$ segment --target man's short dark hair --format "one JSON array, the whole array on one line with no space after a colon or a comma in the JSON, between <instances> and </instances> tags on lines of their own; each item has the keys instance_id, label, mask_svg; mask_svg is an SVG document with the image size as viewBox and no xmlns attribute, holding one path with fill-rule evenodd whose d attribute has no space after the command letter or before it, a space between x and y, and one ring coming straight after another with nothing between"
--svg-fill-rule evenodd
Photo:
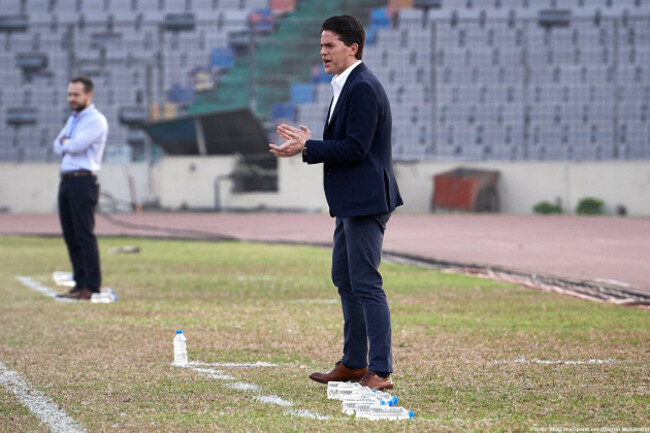
<instances>
[{"instance_id":1,"label":"man's short dark hair","mask_svg":"<svg viewBox=\"0 0 650 433\"><path fill-rule=\"evenodd\" d=\"M94 87L92 80L89 78L81 76L70 79L70 83L81 83L83 84L85 93L88 93L93 91Z\"/></svg>"},{"instance_id":2,"label":"man's short dark hair","mask_svg":"<svg viewBox=\"0 0 650 433\"><path fill-rule=\"evenodd\" d=\"M359 46L355 57L360 60L362 57L365 38L365 31L360 21L355 17L348 15L343 15L341 16L333 16L324 21L321 28L321 31L330 31L336 34L341 41L347 46L351 46L354 42Z\"/></svg>"}]
</instances>

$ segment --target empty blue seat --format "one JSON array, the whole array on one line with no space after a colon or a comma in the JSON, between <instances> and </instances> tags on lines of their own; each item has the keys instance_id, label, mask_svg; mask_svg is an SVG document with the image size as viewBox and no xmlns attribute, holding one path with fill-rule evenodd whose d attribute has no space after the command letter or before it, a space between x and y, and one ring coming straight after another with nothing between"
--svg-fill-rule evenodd
<instances>
[{"instance_id":1,"label":"empty blue seat","mask_svg":"<svg viewBox=\"0 0 650 433\"><path fill-rule=\"evenodd\" d=\"M308 103L312 103L314 100L314 85L310 83L295 83L291 85L291 101L295 104Z\"/></svg>"},{"instance_id":2,"label":"empty blue seat","mask_svg":"<svg viewBox=\"0 0 650 433\"><path fill-rule=\"evenodd\" d=\"M392 25L392 21L388 14L388 8L372 8L370 15L370 26L378 29L381 28L390 28Z\"/></svg>"},{"instance_id":3,"label":"empty blue seat","mask_svg":"<svg viewBox=\"0 0 650 433\"><path fill-rule=\"evenodd\" d=\"M274 103L272 107L272 119L276 120L280 120L283 122L294 122L296 115L296 105L291 102L282 102L280 103Z\"/></svg>"}]
</instances>

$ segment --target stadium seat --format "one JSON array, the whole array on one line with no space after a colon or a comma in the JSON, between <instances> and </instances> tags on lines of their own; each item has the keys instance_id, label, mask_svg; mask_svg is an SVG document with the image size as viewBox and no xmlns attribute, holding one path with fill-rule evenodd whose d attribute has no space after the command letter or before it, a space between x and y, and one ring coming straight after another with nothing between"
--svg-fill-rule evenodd
<instances>
[{"instance_id":1,"label":"stadium seat","mask_svg":"<svg viewBox=\"0 0 650 433\"><path fill-rule=\"evenodd\" d=\"M27 6L26 13L30 14L37 12L49 12L50 6L50 0L30 0L27 2ZM11 9L20 6L20 2L13 0L0 0L0 9L5 13L17 13L20 11L13 10Z\"/></svg>"},{"instance_id":2,"label":"stadium seat","mask_svg":"<svg viewBox=\"0 0 650 433\"><path fill-rule=\"evenodd\" d=\"M384 84L394 109L396 136L401 137L394 151L394 158L421 159L440 157L510 159L527 158L636 158L647 153L650 94L650 52L645 43L649 37L650 2L593 0L443 0L439 9L400 8L390 24L384 9L375 10L376 44L366 46L363 59ZM79 73L88 71L97 82L97 101L112 122L118 122L118 107L142 104L148 83L155 83L151 97L164 104L167 98L179 99L172 89L189 89L195 77L204 77L208 86L219 83L221 102L247 105L249 68L238 63L240 47L248 48L248 18L252 10L269 8L268 0L112 0L91 9L88 2L58 1L50 12L50 0L30 0L25 3L29 19L28 31L3 34L5 50L0 55L0 76L6 88L0 98L3 111L9 106L24 105L25 100L48 105L56 114L42 115L37 133L0 131L12 144L18 138L41 143L43 135L59 128L66 114L64 92L69 67L67 52L59 48L70 41L68 32L71 27ZM313 100L297 98L296 119L319 131L331 98L330 75L308 73L300 79L291 79L288 83L311 83ZM285 56L269 42L258 51L258 67L267 74L286 75L291 68ZM184 13L187 7L200 18L190 30L164 32L160 48L156 28L168 13ZM536 24L540 9L569 8L573 19L568 27L542 27ZM291 87L265 88L263 73L258 80L257 99L270 110L273 104L291 99ZM39 74L15 67L18 53L48 53L48 66ZM117 128L111 131L111 148L128 149L128 131ZM29 159L37 156L30 146L9 151L0 146L0 154ZM293 23L282 34L282 46L303 35ZM214 49L233 52L227 65L212 60ZM20 2L0 1L2 14L20 12ZM627 118L625 134L614 128L614 119ZM203 105L216 96L196 94ZM243 45L229 46L237 32ZM121 149L108 157L123 158ZM615 95L621 100L619 105L610 104ZM309 1L300 7L313 12ZM133 83L128 90L119 84L124 82ZM121 37L104 39L111 32Z\"/></svg>"}]
</instances>

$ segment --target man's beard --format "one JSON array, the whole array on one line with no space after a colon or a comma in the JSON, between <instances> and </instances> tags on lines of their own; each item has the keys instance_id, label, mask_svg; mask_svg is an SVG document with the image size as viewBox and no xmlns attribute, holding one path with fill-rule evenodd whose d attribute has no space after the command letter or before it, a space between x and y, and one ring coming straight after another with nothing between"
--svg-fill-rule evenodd
<instances>
[{"instance_id":1,"label":"man's beard","mask_svg":"<svg viewBox=\"0 0 650 433\"><path fill-rule=\"evenodd\" d=\"M73 107L72 108L73 111L80 112L89 106L87 99L83 104L80 104Z\"/></svg>"}]
</instances>

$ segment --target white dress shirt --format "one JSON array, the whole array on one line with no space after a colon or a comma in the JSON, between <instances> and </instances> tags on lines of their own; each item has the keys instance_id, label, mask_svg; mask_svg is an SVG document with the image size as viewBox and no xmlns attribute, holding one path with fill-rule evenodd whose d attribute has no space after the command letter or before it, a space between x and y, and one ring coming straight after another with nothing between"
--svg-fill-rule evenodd
<instances>
[{"instance_id":1,"label":"white dress shirt","mask_svg":"<svg viewBox=\"0 0 650 433\"><path fill-rule=\"evenodd\" d=\"M333 88L333 98L330 109L328 119L328 125L331 118L342 90L350 74L354 68L361 64L361 60L357 60L355 63L348 67L345 71L340 74L334 76L331 81L331 84Z\"/></svg>"},{"instance_id":2,"label":"white dress shirt","mask_svg":"<svg viewBox=\"0 0 650 433\"><path fill-rule=\"evenodd\" d=\"M80 112L73 112L66 122L64 127L54 141L54 152L62 156L61 167L61 173L83 170L94 172L100 170L108 132L108 124L104 115L92 104ZM66 136L65 143L60 141Z\"/></svg>"}]
</instances>

